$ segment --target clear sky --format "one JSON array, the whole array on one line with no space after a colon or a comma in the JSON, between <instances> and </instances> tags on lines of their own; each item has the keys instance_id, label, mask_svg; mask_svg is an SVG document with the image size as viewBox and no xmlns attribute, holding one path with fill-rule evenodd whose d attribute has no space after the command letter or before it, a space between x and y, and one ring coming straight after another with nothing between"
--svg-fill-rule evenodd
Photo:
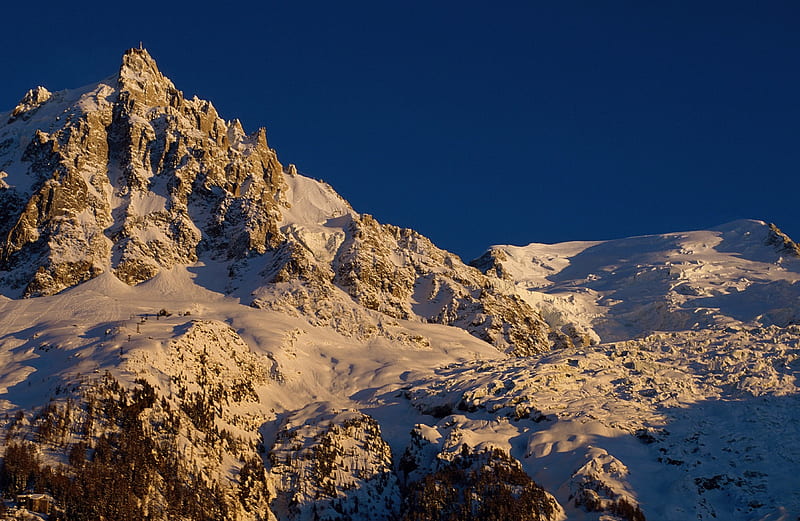
<instances>
[{"instance_id":1,"label":"clear sky","mask_svg":"<svg viewBox=\"0 0 800 521\"><path fill-rule=\"evenodd\" d=\"M225 119L240 118L248 132L266 125L270 143L284 163L295 163L302 173L330 182L360 212L373 214L379 221L414 228L469 261L490 245L606 238L704 228L739 218L770 220L800 240L800 214L796 200L800 181L800 3L795 1L539 2L406 1L402 2L273 2L13 2L0 8L4 22L0 37L0 110L10 110L28 88L41 84L54 91L84 85L116 73L123 50L143 42L161 68L186 95L210 99Z\"/></svg>"}]
</instances>

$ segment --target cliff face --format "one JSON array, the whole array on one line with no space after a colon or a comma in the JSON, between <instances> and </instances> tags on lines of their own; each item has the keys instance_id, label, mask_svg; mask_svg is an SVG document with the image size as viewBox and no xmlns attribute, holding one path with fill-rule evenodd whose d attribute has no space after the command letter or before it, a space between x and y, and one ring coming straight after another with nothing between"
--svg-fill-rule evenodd
<instances>
[{"instance_id":1,"label":"cliff face","mask_svg":"<svg viewBox=\"0 0 800 521\"><path fill-rule=\"evenodd\" d=\"M29 91L0 127L0 239L0 283L11 297L52 295L108 271L129 285L138 284L173 266L212 262L226 266L229 277L225 290L272 295L265 305L288 301L315 320L331 313L331 300L352 299L350 304L398 319L420 320L458 326L506 351L526 355L548 348L548 328L535 311L496 281L463 264L458 257L439 249L416 232L378 223L372 216L358 214L328 186L298 175L292 165L285 169L267 143L265 129L247 135L238 121L223 121L209 101L186 98L159 70L147 50L131 49L124 54L119 73L87 89L52 93L41 87Z\"/></svg>"}]
</instances>

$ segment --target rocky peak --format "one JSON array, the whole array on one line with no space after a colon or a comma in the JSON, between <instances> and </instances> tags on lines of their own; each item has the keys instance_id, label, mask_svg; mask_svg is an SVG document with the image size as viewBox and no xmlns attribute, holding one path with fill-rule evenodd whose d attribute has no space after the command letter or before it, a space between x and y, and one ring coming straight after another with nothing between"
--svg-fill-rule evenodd
<instances>
[{"instance_id":1,"label":"rocky peak","mask_svg":"<svg viewBox=\"0 0 800 521\"><path fill-rule=\"evenodd\" d=\"M123 56L118 78L118 83L121 100L137 102L132 104L131 108L138 106L142 108L165 106L177 106L182 100L182 93L175 88L171 81L160 72L155 61L145 49L129 49Z\"/></svg>"},{"instance_id":2,"label":"rocky peak","mask_svg":"<svg viewBox=\"0 0 800 521\"><path fill-rule=\"evenodd\" d=\"M12 112L8 122L12 122L19 117L25 117L25 115L36 109L51 98L52 94L43 86L38 86L35 88L30 90L26 93Z\"/></svg>"},{"instance_id":3,"label":"rocky peak","mask_svg":"<svg viewBox=\"0 0 800 521\"><path fill-rule=\"evenodd\" d=\"M508 260L507 255L501 249L491 248L478 258L469 262L469 265L475 267L484 274L507 280L512 278L505 269L502 263Z\"/></svg>"},{"instance_id":4,"label":"rocky peak","mask_svg":"<svg viewBox=\"0 0 800 521\"><path fill-rule=\"evenodd\" d=\"M100 83L86 92L72 91L57 94L53 110L10 131L0 125L0 167L6 174L0 200L4 225L0 227L0 282L29 296L51 294L110 270L130 285L149 279L164 268L197 261L201 250L224 260L262 253L280 243L281 192L285 185L276 152L268 147L263 128L247 137L239 123L229 124L221 119L210 102L198 99L187 100L159 70L154 60L145 49L130 49L124 54L118 76ZM17 115L29 114L50 97L45 88L28 92L18 108Z\"/></svg>"},{"instance_id":5,"label":"rocky peak","mask_svg":"<svg viewBox=\"0 0 800 521\"><path fill-rule=\"evenodd\" d=\"M123 54L120 72L120 78L134 78L153 81L154 77L161 81L166 79L159 70L155 61L146 49L140 48L130 48Z\"/></svg>"}]
</instances>

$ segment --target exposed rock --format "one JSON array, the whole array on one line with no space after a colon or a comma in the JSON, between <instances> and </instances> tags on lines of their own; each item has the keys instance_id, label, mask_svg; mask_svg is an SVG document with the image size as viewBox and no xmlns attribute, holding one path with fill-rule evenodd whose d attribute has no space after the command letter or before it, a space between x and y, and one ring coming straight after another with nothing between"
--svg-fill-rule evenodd
<instances>
[{"instance_id":1,"label":"exposed rock","mask_svg":"<svg viewBox=\"0 0 800 521\"><path fill-rule=\"evenodd\" d=\"M529 477L518 462L499 449L470 452L468 445L461 445L464 449L453 461L443 462L438 470L409 485L404 500L402 521L420 520L443 521L454 519L466 521L476 521L490 519L502 519L512 521L553 521L563 518L563 510L555 499Z\"/></svg>"},{"instance_id":2,"label":"exposed rock","mask_svg":"<svg viewBox=\"0 0 800 521\"><path fill-rule=\"evenodd\" d=\"M411 263L405 261L411 252L405 251L399 247L398 241L403 234L408 235L411 231L389 226L381 226L371 215L364 215L359 219L353 220L348 231L348 239L340 249L334 262L335 276L334 281L362 305L398 318L408 318L412 315L410 299L416 279L416 271Z\"/></svg>"},{"instance_id":3,"label":"exposed rock","mask_svg":"<svg viewBox=\"0 0 800 521\"><path fill-rule=\"evenodd\" d=\"M334 282L345 290L361 305L398 318L419 318L423 320L463 328L475 336L515 355L528 355L549 349L548 327L536 311L512 293L497 285L477 270L465 265L458 257L436 247L428 239L414 231L389 225L381 225L368 214L352 221L346 240L333 263L336 274Z\"/></svg>"},{"instance_id":4,"label":"exposed rock","mask_svg":"<svg viewBox=\"0 0 800 521\"><path fill-rule=\"evenodd\" d=\"M51 98L52 94L45 88L41 86L35 88L28 91L12 112L8 122L11 123L19 117L25 119L29 114Z\"/></svg>"},{"instance_id":5,"label":"exposed rock","mask_svg":"<svg viewBox=\"0 0 800 521\"><path fill-rule=\"evenodd\" d=\"M779 253L792 256L793 257L800 257L800 246L792 240L789 236L784 233L773 223L769 223L769 233L767 239L765 240L765 244L774 246Z\"/></svg>"},{"instance_id":6,"label":"exposed rock","mask_svg":"<svg viewBox=\"0 0 800 521\"><path fill-rule=\"evenodd\" d=\"M408 521L419 519L432 520L460 519L471 521L494 519L552 521L565 518L563 509L553 497L526 474L519 461L503 450L489 442L471 448L465 439L468 431L462 429L457 418L443 414L443 419L434 427L418 424L411 433L411 439L398 464L398 473L403 483L405 495L401 520Z\"/></svg>"},{"instance_id":7,"label":"exposed rock","mask_svg":"<svg viewBox=\"0 0 800 521\"><path fill-rule=\"evenodd\" d=\"M67 106L70 116L49 132L36 128L20 159L28 171L8 173L33 180L29 197L22 208L17 201L1 203L11 225L0 249L0 262L7 282L12 282L27 296L51 294L111 269L126 283L134 284L150 278L163 268L196 261L198 248L213 249L217 257L234 259L265 251L280 244L279 222L283 170L274 151L268 147L263 129L247 137L238 122L224 123L210 103L196 98L188 101L160 71L146 50L132 49L125 53L118 76L81 95L77 103ZM30 111L50 97L46 90L39 90L27 94L17 112ZM75 262L75 256L92 261Z\"/></svg>"},{"instance_id":8,"label":"exposed rock","mask_svg":"<svg viewBox=\"0 0 800 521\"><path fill-rule=\"evenodd\" d=\"M476 268L487 275L492 275L505 280L509 280L512 278L501 264L508 259L507 255L501 250L497 249L490 249L478 258L470 261L469 265Z\"/></svg>"}]
</instances>

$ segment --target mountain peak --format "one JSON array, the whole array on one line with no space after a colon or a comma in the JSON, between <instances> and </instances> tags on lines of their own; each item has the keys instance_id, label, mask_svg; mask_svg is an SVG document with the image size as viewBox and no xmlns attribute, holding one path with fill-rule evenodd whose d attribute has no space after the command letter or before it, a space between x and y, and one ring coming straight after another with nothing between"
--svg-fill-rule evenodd
<instances>
[{"instance_id":1,"label":"mountain peak","mask_svg":"<svg viewBox=\"0 0 800 521\"><path fill-rule=\"evenodd\" d=\"M181 92L177 90L172 82L161 73L155 61L146 49L131 48L124 53L119 73L118 87L120 92L121 100L131 99L142 104L146 107L167 106L176 106L183 97Z\"/></svg>"},{"instance_id":2,"label":"mountain peak","mask_svg":"<svg viewBox=\"0 0 800 521\"><path fill-rule=\"evenodd\" d=\"M8 122L12 122L21 115L24 119L26 114L37 108L50 99L52 96L51 92L42 86L37 86L37 87L28 91L23 97L12 112Z\"/></svg>"},{"instance_id":3,"label":"mountain peak","mask_svg":"<svg viewBox=\"0 0 800 521\"><path fill-rule=\"evenodd\" d=\"M264 134L254 134L252 142L229 130L208 101L187 99L160 70L146 49L130 49L124 53L117 78L86 91L65 91L52 96L42 88L28 92L20 105L18 119L29 119L30 125L16 125L13 131L0 124L0 139L8 144L0 153L4 191L0 195L0 280L25 296L51 294L109 271L130 285L149 279L164 267L195 262L200 249L229 260L246 256L251 250L261 253L278 241L283 176L276 153L267 146ZM52 107L44 112L37 108L44 103Z\"/></svg>"},{"instance_id":4,"label":"mountain peak","mask_svg":"<svg viewBox=\"0 0 800 521\"><path fill-rule=\"evenodd\" d=\"M150 75L162 76L155 61L146 49L132 48L126 51L123 55L121 67L121 72L143 76Z\"/></svg>"}]
</instances>

